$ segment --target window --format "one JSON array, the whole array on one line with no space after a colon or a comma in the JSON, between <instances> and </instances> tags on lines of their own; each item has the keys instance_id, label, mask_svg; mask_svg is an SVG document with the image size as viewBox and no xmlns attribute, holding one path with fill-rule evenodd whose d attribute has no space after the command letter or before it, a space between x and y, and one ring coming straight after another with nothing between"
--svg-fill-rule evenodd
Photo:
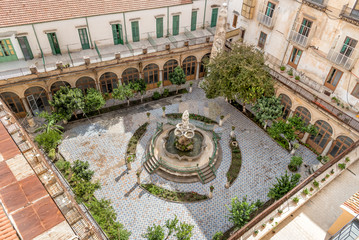
<instances>
[{"instance_id":1,"label":"window","mask_svg":"<svg viewBox=\"0 0 359 240\"><path fill-rule=\"evenodd\" d=\"M60 48L59 45L57 38L56 33L52 32L54 33L47 33L48 38L50 45L53 55L61 54Z\"/></svg>"},{"instance_id":2,"label":"window","mask_svg":"<svg viewBox=\"0 0 359 240\"><path fill-rule=\"evenodd\" d=\"M144 77L144 81L145 81L147 85L147 89L152 89L157 87L157 83L159 80L159 67L155 64L150 64L146 66L143 71Z\"/></svg>"},{"instance_id":3,"label":"window","mask_svg":"<svg viewBox=\"0 0 359 240\"><path fill-rule=\"evenodd\" d=\"M283 119L287 119L287 118L289 115L291 111L292 104L291 100L287 95L281 94L280 93L279 98L281 98L281 103L283 106Z\"/></svg>"},{"instance_id":4,"label":"window","mask_svg":"<svg viewBox=\"0 0 359 240\"><path fill-rule=\"evenodd\" d=\"M306 20L308 19L303 18L302 24L300 25L299 32L300 34L306 37L308 37L312 24L312 21Z\"/></svg>"},{"instance_id":5,"label":"window","mask_svg":"<svg viewBox=\"0 0 359 240\"><path fill-rule=\"evenodd\" d=\"M332 68L329 73L324 85L325 86L334 91L343 73L339 70L335 68L332 67Z\"/></svg>"},{"instance_id":6,"label":"window","mask_svg":"<svg viewBox=\"0 0 359 240\"><path fill-rule=\"evenodd\" d=\"M329 155L333 157L335 157L340 154L348 148L354 143L352 139L348 137L344 136L339 136L336 140L332 146L330 152L329 150Z\"/></svg>"},{"instance_id":7,"label":"window","mask_svg":"<svg viewBox=\"0 0 359 240\"><path fill-rule=\"evenodd\" d=\"M118 80L117 75L111 72L106 72L100 77L100 81L101 89L103 93L112 93L113 89L116 88L117 88Z\"/></svg>"},{"instance_id":8,"label":"window","mask_svg":"<svg viewBox=\"0 0 359 240\"><path fill-rule=\"evenodd\" d=\"M248 19L252 19L253 17L255 5L255 0L243 0L241 15L246 18Z\"/></svg>"},{"instance_id":9,"label":"window","mask_svg":"<svg viewBox=\"0 0 359 240\"><path fill-rule=\"evenodd\" d=\"M196 30L197 18L197 11L192 11L191 20L191 31L195 31Z\"/></svg>"},{"instance_id":10,"label":"window","mask_svg":"<svg viewBox=\"0 0 359 240\"><path fill-rule=\"evenodd\" d=\"M266 9L265 15L271 18L273 17L273 13L276 5L271 2L268 2Z\"/></svg>"},{"instance_id":11,"label":"window","mask_svg":"<svg viewBox=\"0 0 359 240\"><path fill-rule=\"evenodd\" d=\"M44 89L41 87L30 87L25 91L24 95L27 100L30 107L34 115L37 115L44 110L46 106L49 106L47 95L45 89Z\"/></svg>"},{"instance_id":12,"label":"window","mask_svg":"<svg viewBox=\"0 0 359 240\"><path fill-rule=\"evenodd\" d=\"M186 58L185 58L182 63L182 68L186 76L186 80L194 80L196 77L196 69L197 61L195 56L190 56Z\"/></svg>"},{"instance_id":13,"label":"window","mask_svg":"<svg viewBox=\"0 0 359 240\"><path fill-rule=\"evenodd\" d=\"M353 51L356 46L357 42L357 40L355 40L349 37L346 37L341 50L340 53L348 57L350 57Z\"/></svg>"},{"instance_id":14,"label":"window","mask_svg":"<svg viewBox=\"0 0 359 240\"><path fill-rule=\"evenodd\" d=\"M33 59L33 55L29 44L26 36L22 36L24 37L17 37L19 44L24 56L24 59L27 60Z\"/></svg>"},{"instance_id":15,"label":"window","mask_svg":"<svg viewBox=\"0 0 359 240\"><path fill-rule=\"evenodd\" d=\"M89 49L90 47L87 33L87 29L85 28L80 28L82 29L78 29L80 40L82 47L82 49Z\"/></svg>"},{"instance_id":16,"label":"window","mask_svg":"<svg viewBox=\"0 0 359 240\"><path fill-rule=\"evenodd\" d=\"M211 25L209 26L214 27L215 27L217 23L218 12L218 8L213 8L212 11L211 21Z\"/></svg>"},{"instance_id":17,"label":"window","mask_svg":"<svg viewBox=\"0 0 359 240\"><path fill-rule=\"evenodd\" d=\"M139 71L135 68L129 68L125 70L122 74L122 82L126 84L126 85L130 83L130 82L134 82L139 79Z\"/></svg>"},{"instance_id":18,"label":"window","mask_svg":"<svg viewBox=\"0 0 359 240\"><path fill-rule=\"evenodd\" d=\"M320 153L324 150L325 146L327 145L331 138L333 131L331 127L327 122L320 120L316 122L315 125L317 127L318 131L317 135L311 135L309 139L308 140L309 145L314 148L314 149Z\"/></svg>"},{"instance_id":19,"label":"window","mask_svg":"<svg viewBox=\"0 0 359 240\"><path fill-rule=\"evenodd\" d=\"M309 124L311 119L311 115L308 109L307 109L303 107L299 106L300 107L297 107L294 113L294 115L300 117L307 125Z\"/></svg>"},{"instance_id":20,"label":"window","mask_svg":"<svg viewBox=\"0 0 359 240\"><path fill-rule=\"evenodd\" d=\"M297 67L302 54L302 50L298 49L294 47L293 48L288 64L294 68L296 69Z\"/></svg>"},{"instance_id":21,"label":"window","mask_svg":"<svg viewBox=\"0 0 359 240\"><path fill-rule=\"evenodd\" d=\"M158 38L162 38L163 36L163 18L156 18L156 37Z\"/></svg>"},{"instance_id":22,"label":"window","mask_svg":"<svg viewBox=\"0 0 359 240\"><path fill-rule=\"evenodd\" d=\"M169 77L170 75L178 65L178 62L176 60L172 59L172 60L167 61L164 66L163 71L163 80L166 81L164 82L169 81ZM170 85L170 82L167 82L167 85Z\"/></svg>"},{"instance_id":23,"label":"window","mask_svg":"<svg viewBox=\"0 0 359 240\"><path fill-rule=\"evenodd\" d=\"M124 42L123 43L123 38L122 25L120 24L112 24L112 29L113 35L114 45L123 44ZM132 30L133 32L133 29Z\"/></svg>"},{"instance_id":24,"label":"window","mask_svg":"<svg viewBox=\"0 0 359 240\"><path fill-rule=\"evenodd\" d=\"M175 15L174 17L173 15L173 26L172 33L174 36L179 34L179 17L180 17L179 15Z\"/></svg>"},{"instance_id":25,"label":"window","mask_svg":"<svg viewBox=\"0 0 359 240\"><path fill-rule=\"evenodd\" d=\"M17 57L15 51L13 47L10 39L3 39L1 40L0 41L0 62L3 62L17 60Z\"/></svg>"},{"instance_id":26,"label":"window","mask_svg":"<svg viewBox=\"0 0 359 240\"><path fill-rule=\"evenodd\" d=\"M353 18L354 17L359 18L359 1L357 0L357 1L354 6L350 14Z\"/></svg>"},{"instance_id":27,"label":"window","mask_svg":"<svg viewBox=\"0 0 359 240\"><path fill-rule=\"evenodd\" d=\"M138 42L140 40L139 35L139 22L137 21L133 21L132 23L131 21L132 34L132 38L133 42Z\"/></svg>"},{"instance_id":28,"label":"window","mask_svg":"<svg viewBox=\"0 0 359 240\"><path fill-rule=\"evenodd\" d=\"M94 80L92 78L88 77L83 77L79 78L76 82L76 88L78 88L82 90L84 94L85 92L86 94L87 89L93 88L96 89L96 84Z\"/></svg>"},{"instance_id":29,"label":"window","mask_svg":"<svg viewBox=\"0 0 359 240\"><path fill-rule=\"evenodd\" d=\"M25 110L22 102L18 96L14 93L9 92L5 92L0 94L1 97L8 106L13 112L17 114L17 116L22 116L22 117L26 116Z\"/></svg>"},{"instance_id":30,"label":"window","mask_svg":"<svg viewBox=\"0 0 359 240\"><path fill-rule=\"evenodd\" d=\"M237 27L238 15L236 14L234 14L233 20L232 27L235 28Z\"/></svg>"},{"instance_id":31,"label":"window","mask_svg":"<svg viewBox=\"0 0 359 240\"><path fill-rule=\"evenodd\" d=\"M51 86L50 90L53 96L58 90L60 90L61 87L66 87L71 88L71 85L67 82L63 81L60 81L53 83Z\"/></svg>"},{"instance_id":32,"label":"window","mask_svg":"<svg viewBox=\"0 0 359 240\"><path fill-rule=\"evenodd\" d=\"M266 41L267 33L266 35L263 31L262 33L261 31L258 43L258 47L259 47L263 49Z\"/></svg>"},{"instance_id":33,"label":"window","mask_svg":"<svg viewBox=\"0 0 359 240\"><path fill-rule=\"evenodd\" d=\"M359 83L357 83L354 88L352 92L352 95L357 98L359 98Z\"/></svg>"}]
</instances>

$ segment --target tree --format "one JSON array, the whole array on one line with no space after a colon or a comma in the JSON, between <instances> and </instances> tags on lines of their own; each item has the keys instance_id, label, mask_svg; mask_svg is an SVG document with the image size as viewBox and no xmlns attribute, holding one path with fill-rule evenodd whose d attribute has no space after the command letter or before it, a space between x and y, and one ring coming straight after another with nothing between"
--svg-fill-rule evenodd
<instances>
[{"instance_id":1,"label":"tree","mask_svg":"<svg viewBox=\"0 0 359 240\"><path fill-rule=\"evenodd\" d=\"M113 89L112 97L119 100L127 100L128 105L128 107L130 103L129 99L134 96L134 92L133 91L130 87L129 85L119 85L118 88Z\"/></svg>"},{"instance_id":2,"label":"tree","mask_svg":"<svg viewBox=\"0 0 359 240\"><path fill-rule=\"evenodd\" d=\"M221 240L223 236L223 232L221 231L216 232L213 236L212 239L213 240Z\"/></svg>"},{"instance_id":3,"label":"tree","mask_svg":"<svg viewBox=\"0 0 359 240\"><path fill-rule=\"evenodd\" d=\"M300 156L293 156L292 155L291 160L288 166L288 169L293 172L296 171L297 171L298 167L300 167L303 161L302 162L302 157Z\"/></svg>"},{"instance_id":4,"label":"tree","mask_svg":"<svg viewBox=\"0 0 359 240\"><path fill-rule=\"evenodd\" d=\"M254 104L253 109L255 111L255 115L258 120L264 125L264 129L266 129L269 120L274 120L280 117L283 113L282 108L283 110L283 106L281 104L281 100L275 96L270 96L272 97L263 97L257 100L258 101Z\"/></svg>"},{"instance_id":5,"label":"tree","mask_svg":"<svg viewBox=\"0 0 359 240\"><path fill-rule=\"evenodd\" d=\"M42 146L44 150L48 153L49 153L51 149L56 149L57 147L60 143L62 138L62 134L58 132L53 130L49 130L48 132L44 132L40 134L35 137L35 141L41 146Z\"/></svg>"},{"instance_id":6,"label":"tree","mask_svg":"<svg viewBox=\"0 0 359 240\"><path fill-rule=\"evenodd\" d=\"M183 70L180 66L177 66L171 74L170 72L169 78L170 82L174 85L177 85L177 88L176 93L178 93L179 87L180 85L185 84L186 80L186 76Z\"/></svg>"},{"instance_id":7,"label":"tree","mask_svg":"<svg viewBox=\"0 0 359 240\"><path fill-rule=\"evenodd\" d=\"M37 132L45 130L45 133L47 133L51 130L52 130L59 133L60 134L62 134L62 130L64 129L62 126L55 124L61 120L61 116L55 113L49 114L48 112L44 111L39 114L39 117L41 117L45 119L45 123L40 127L36 129L36 133Z\"/></svg>"},{"instance_id":8,"label":"tree","mask_svg":"<svg viewBox=\"0 0 359 240\"><path fill-rule=\"evenodd\" d=\"M236 227L240 228L244 226L245 224L249 222L251 214L256 210L257 210L258 206L254 203L249 203L248 204L246 196L245 198L244 196L242 201L239 200L238 197L236 197L231 199L231 208L227 206L227 208L229 211L229 221L231 221Z\"/></svg>"},{"instance_id":9,"label":"tree","mask_svg":"<svg viewBox=\"0 0 359 240\"><path fill-rule=\"evenodd\" d=\"M273 187L269 189L268 195L271 199L278 200L295 187L299 182L301 176L300 174L296 174L289 176L286 170L285 175L284 175L279 178L276 178L277 182L278 183L273 184Z\"/></svg>"},{"instance_id":10,"label":"tree","mask_svg":"<svg viewBox=\"0 0 359 240\"><path fill-rule=\"evenodd\" d=\"M272 77L269 73L268 68L265 64L265 60L263 54L256 50L255 50L253 46L239 45L233 45L232 51L222 51L207 64L208 74L201 86L205 91L207 98L214 98L221 96L230 100L241 99L244 105L244 112L246 103L254 103L263 96L270 96L274 95L274 85Z\"/></svg>"},{"instance_id":11,"label":"tree","mask_svg":"<svg viewBox=\"0 0 359 240\"><path fill-rule=\"evenodd\" d=\"M84 162L85 161L76 160L71 168L72 172L74 173L81 178L87 181L89 181L91 180L94 173L95 172L89 169L89 165L88 161Z\"/></svg>"},{"instance_id":12,"label":"tree","mask_svg":"<svg viewBox=\"0 0 359 240\"><path fill-rule=\"evenodd\" d=\"M101 109L106 103L106 102L102 94L97 90L93 88L91 88L87 90L87 93L84 98L85 105L84 106L84 112L87 113Z\"/></svg>"},{"instance_id":13,"label":"tree","mask_svg":"<svg viewBox=\"0 0 359 240\"><path fill-rule=\"evenodd\" d=\"M145 81L143 80L145 79L139 79L134 82L131 82L128 84L131 89L136 93L140 94L141 96L141 103L143 100L143 96L146 92L146 90L147 86Z\"/></svg>"},{"instance_id":14,"label":"tree","mask_svg":"<svg viewBox=\"0 0 359 240\"><path fill-rule=\"evenodd\" d=\"M177 231L175 235L177 239L178 240L190 240L193 234L192 231L194 226L186 223L182 223L182 221L178 227L176 227L176 231Z\"/></svg>"},{"instance_id":15,"label":"tree","mask_svg":"<svg viewBox=\"0 0 359 240\"><path fill-rule=\"evenodd\" d=\"M70 119L72 114L74 113L76 118L77 118L77 116L74 110L81 109L81 111L84 107L84 101L83 94L81 90L76 88L72 89L67 87L60 87L60 91L59 89L53 96L53 100L51 102L50 100L50 105L54 107L56 113L58 113L62 118L66 120Z\"/></svg>"},{"instance_id":16,"label":"tree","mask_svg":"<svg viewBox=\"0 0 359 240\"><path fill-rule=\"evenodd\" d=\"M147 231L144 235L143 233L143 237L149 240L163 240L165 236L165 230L162 226L153 224L153 226L149 226L147 227Z\"/></svg>"}]
</instances>

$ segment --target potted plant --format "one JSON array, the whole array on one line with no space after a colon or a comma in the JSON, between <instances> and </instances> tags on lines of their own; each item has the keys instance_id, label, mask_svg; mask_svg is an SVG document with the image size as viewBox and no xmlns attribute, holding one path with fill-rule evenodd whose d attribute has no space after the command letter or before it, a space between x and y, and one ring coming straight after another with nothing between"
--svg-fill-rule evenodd
<instances>
[{"instance_id":1,"label":"potted plant","mask_svg":"<svg viewBox=\"0 0 359 240\"><path fill-rule=\"evenodd\" d=\"M305 196L309 194L309 190L307 188L302 191L302 192Z\"/></svg>"},{"instance_id":2,"label":"potted plant","mask_svg":"<svg viewBox=\"0 0 359 240\"><path fill-rule=\"evenodd\" d=\"M350 160L349 156L348 158L347 156L345 159L345 162L349 162Z\"/></svg>"},{"instance_id":3,"label":"potted plant","mask_svg":"<svg viewBox=\"0 0 359 240\"><path fill-rule=\"evenodd\" d=\"M300 80L300 76L298 75L296 75L295 78L296 81L299 81Z\"/></svg>"},{"instance_id":4,"label":"potted plant","mask_svg":"<svg viewBox=\"0 0 359 240\"><path fill-rule=\"evenodd\" d=\"M222 126L223 125L223 121L224 117L222 114L220 117L219 126Z\"/></svg>"},{"instance_id":5,"label":"potted plant","mask_svg":"<svg viewBox=\"0 0 359 240\"><path fill-rule=\"evenodd\" d=\"M285 66L280 66L280 69L281 73L285 73L283 72L287 69L286 68Z\"/></svg>"},{"instance_id":6,"label":"potted plant","mask_svg":"<svg viewBox=\"0 0 359 240\"><path fill-rule=\"evenodd\" d=\"M190 88L189 89L189 93L193 92L192 91L192 88L193 82L190 82L189 84Z\"/></svg>"},{"instance_id":7,"label":"potted plant","mask_svg":"<svg viewBox=\"0 0 359 240\"><path fill-rule=\"evenodd\" d=\"M166 107L164 105L162 108L163 112L162 117L165 118L166 117L165 113Z\"/></svg>"},{"instance_id":8,"label":"potted plant","mask_svg":"<svg viewBox=\"0 0 359 240\"><path fill-rule=\"evenodd\" d=\"M287 75L288 74L290 78L293 78L293 69L291 68L287 71Z\"/></svg>"},{"instance_id":9,"label":"potted plant","mask_svg":"<svg viewBox=\"0 0 359 240\"><path fill-rule=\"evenodd\" d=\"M128 170L131 170L132 169L131 164L134 160L135 159L135 155L133 154L131 154L127 156L126 161L126 166Z\"/></svg>"},{"instance_id":10,"label":"potted plant","mask_svg":"<svg viewBox=\"0 0 359 240\"><path fill-rule=\"evenodd\" d=\"M299 202L299 198L297 197L295 197L292 199L295 204L297 204Z\"/></svg>"},{"instance_id":11,"label":"potted plant","mask_svg":"<svg viewBox=\"0 0 359 240\"><path fill-rule=\"evenodd\" d=\"M334 173L334 169L331 169L330 174L333 175Z\"/></svg>"},{"instance_id":12,"label":"potted plant","mask_svg":"<svg viewBox=\"0 0 359 240\"><path fill-rule=\"evenodd\" d=\"M299 143L295 143L294 142L293 147L290 153L292 155L294 155L295 152L299 147L300 146Z\"/></svg>"},{"instance_id":13,"label":"potted plant","mask_svg":"<svg viewBox=\"0 0 359 240\"><path fill-rule=\"evenodd\" d=\"M283 210L279 209L278 210L278 215L281 215L283 212Z\"/></svg>"},{"instance_id":14,"label":"potted plant","mask_svg":"<svg viewBox=\"0 0 359 240\"><path fill-rule=\"evenodd\" d=\"M263 227L261 228L265 228L266 226L266 224L264 222L261 226Z\"/></svg>"},{"instance_id":15,"label":"potted plant","mask_svg":"<svg viewBox=\"0 0 359 240\"><path fill-rule=\"evenodd\" d=\"M208 197L210 198L214 198L213 197L214 186L212 184L210 187L210 192Z\"/></svg>"},{"instance_id":16,"label":"potted plant","mask_svg":"<svg viewBox=\"0 0 359 240\"><path fill-rule=\"evenodd\" d=\"M146 114L149 121L150 121L150 114L152 113L148 112Z\"/></svg>"},{"instance_id":17,"label":"potted plant","mask_svg":"<svg viewBox=\"0 0 359 240\"><path fill-rule=\"evenodd\" d=\"M254 231L254 235L256 236L259 232L257 229L255 230Z\"/></svg>"}]
</instances>

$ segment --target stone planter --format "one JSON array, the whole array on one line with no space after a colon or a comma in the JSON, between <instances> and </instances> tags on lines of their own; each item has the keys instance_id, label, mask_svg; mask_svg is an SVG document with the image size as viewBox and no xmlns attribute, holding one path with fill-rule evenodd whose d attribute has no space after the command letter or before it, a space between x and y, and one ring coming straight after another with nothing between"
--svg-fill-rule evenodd
<instances>
[{"instance_id":1,"label":"stone planter","mask_svg":"<svg viewBox=\"0 0 359 240\"><path fill-rule=\"evenodd\" d=\"M166 116L165 112L163 111L162 117L165 118Z\"/></svg>"},{"instance_id":2,"label":"stone planter","mask_svg":"<svg viewBox=\"0 0 359 240\"><path fill-rule=\"evenodd\" d=\"M233 138L235 137L233 129L230 133L230 137Z\"/></svg>"},{"instance_id":3,"label":"stone planter","mask_svg":"<svg viewBox=\"0 0 359 240\"><path fill-rule=\"evenodd\" d=\"M189 93L192 93L192 87L189 88Z\"/></svg>"},{"instance_id":4,"label":"stone planter","mask_svg":"<svg viewBox=\"0 0 359 240\"><path fill-rule=\"evenodd\" d=\"M230 186L230 182L228 180L225 185L225 187L227 190Z\"/></svg>"},{"instance_id":5,"label":"stone planter","mask_svg":"<svg viewBox=\"0 0 359 240\"><path fill-rule=\"evenodd\" d=\"M232 141L231 144L233 147L238 147L238 142L236 141Z\"/></svg>"},{"instance_id":6,"label":"stone planter","mask_svg":"<svg viewBox=\"0 0 359 240\"><path fill-rule=\"evenodd\" d=\"M213 193L214 192L210 191L208 197L210 199L214 198L213 197Z\"/></svg>"},{"instance_id":7,"label":"stone planter","mask_svg":"<svg viewBox=\"0 0 359 240\"><path fill-rule=\"evenodd\" d=\"M223 121L224 120L220 119L219 124L219 126L222 126L223 125Z\"/></svg>"},{"instance_id":8,"label":"stone planter","mask_svg":"<svg viewBox=\"0 0 359 240\"><path fill-rule=\"evenodd\" d=\"M141 176L137 176L137 184L140 185L141 184L140 177Z\"/></svg>"},{"instance_id":9,"label":"stone planter","mask_svg":"<svg viewBox=\"0 0 359 240\"><path fill-rule=\"evenodd\" d=\"M126 165L127 169L130 170L132 169L131 162L127 162Z\"/></svg>"}]
</instances>

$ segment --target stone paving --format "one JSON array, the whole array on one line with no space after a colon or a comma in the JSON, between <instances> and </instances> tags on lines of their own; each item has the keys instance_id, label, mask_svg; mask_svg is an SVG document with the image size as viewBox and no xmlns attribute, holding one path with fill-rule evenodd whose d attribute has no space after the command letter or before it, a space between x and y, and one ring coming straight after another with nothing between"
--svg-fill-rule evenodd
<instances>
[{"instance_id":1,"label":"stone paving","mask_svg":"<svg viewBox=\"0 0 359 240\"><path fill-rule=\"evenodd\" d=\"M195 203L174 203L161 200L138 187L135 174L143 159L146 145L154 133L157 122L164 121L160 103L154 102L138 108L131 113L125 111L113 113L111 118L102 117L85 122L70 125L65 133L63 142L60 146L60 151L67 160L72 161L78 159L90 162L91 167L95 172L95 178L100 179L102 188L96 191L96 197L110 199L118 215L118 220L126 226L132 233L130 239L142 239L141 235L146 231L147 226L154 224L164 224L165 220L177 215L180 220L195 225L192 240L211 239L216 231L225 231L233 225L227 219L228 212L226 205L230 204L232 198L236 196L240 198L247 196L248 201L254 201L258 199L264 201L268 200L267 195L268 190L275 181L275 177L283 175L290 160L291 155L274 141L261 129L244 115L222 99L206 99L202 90L195 87L192 93L186 94L166 102L166 113L176 113L188 109L190 113L195 113L207 116L218 121L220 115L225 115L225 121L222 127L216 127L215 132L223 134L220 142L223 153L223 160L217 172L217 178L206 185L200 183L182 184L167 181L155 174L150 175L144 170L141 176L141 182L153 182L165 188L183 191L193 191L203 194L208 194L210 185L214 185L214 195L213 199ZM230 165L231 157L230 149L228 145L231 126L237 127L235 131L242 153L242 165L240 173L233 185L228 189L223 188L226 182L226 173ZM137 149L137 159L132 165L132 170L127 171L124 161L127 144L134 131L147 120L146 111L151 112L151 122ZM303 158L303 163L309 165L317 165L316 155L301 145L297 151ZM125 124L125 134L119 134L119 116L124 116Z\"/></svg>"}]
</instances>

